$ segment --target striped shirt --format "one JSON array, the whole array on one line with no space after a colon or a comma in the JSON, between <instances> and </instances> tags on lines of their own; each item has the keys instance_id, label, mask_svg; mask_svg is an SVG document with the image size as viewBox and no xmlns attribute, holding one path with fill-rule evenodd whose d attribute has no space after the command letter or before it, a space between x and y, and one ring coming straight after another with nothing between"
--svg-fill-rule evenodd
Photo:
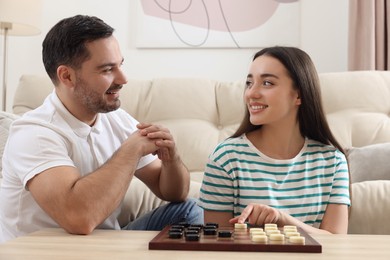
<instances>
[{"instance_id":1,"label":"striped shirt","mask_svg":"<svg viewBox=\"0 0 390 260\"><path fill-rule=\"evenodd\" d=\"M226 212L232 212L233 216L238 216L249 203L265 204L285 212L305 223L315 227L319 227L328 204L343 204L350 205L348 165L344 154L332 146L326 145L310 139L306 139L304 146L298 155L294 158L286 160L279 160L273 159L263 154L247 139L246 134L240 137L228 139L218 145L210 156L205 171L201 189L199 205L207 210Z\"/></svg>"}]
</instances>

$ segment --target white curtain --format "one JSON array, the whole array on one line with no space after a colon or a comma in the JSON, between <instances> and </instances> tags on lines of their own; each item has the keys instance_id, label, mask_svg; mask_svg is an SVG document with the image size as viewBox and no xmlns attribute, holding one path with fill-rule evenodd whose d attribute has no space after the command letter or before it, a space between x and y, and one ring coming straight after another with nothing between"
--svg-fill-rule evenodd
<instances>
[{"instance_id":1,"label":"white curtain","mask_svg":"<svg viewBox=\"0 0 390 260\"><path fill-rule=\"evenodd\" d=\"M389 40L390 32L390 0L350 0L349 6L349 46L348 50L349 70L390 70L390 65L389 50L390 44Z\"/></svg>"}]
</instances>

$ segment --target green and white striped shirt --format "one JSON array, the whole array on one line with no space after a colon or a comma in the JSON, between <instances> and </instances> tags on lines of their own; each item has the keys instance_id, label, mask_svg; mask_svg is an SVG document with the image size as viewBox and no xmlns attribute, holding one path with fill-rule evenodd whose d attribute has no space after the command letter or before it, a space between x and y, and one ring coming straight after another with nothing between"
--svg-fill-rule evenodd
<instances>
[{"instance_id":1,"label":"green and white striped shirt","mask_svg":"<svg viewBox=\"0 0 390 260\"><path fill-rule=\"evenodd\" d=\"M234 216L238 216L249 203L265 204L285 212L307 224L319 227L328 204L343 204L350 205L349 188L349 178L347 162L344 154L332 146L326 145L306 138L304 146L300 152L294 159L280 160L273 159L263 154L247 139L245 134L240 137L228 139L218 145L210 156L205 171L201 191L199 205L206 210L232 212Z\"/></svg>"}]
</instances>

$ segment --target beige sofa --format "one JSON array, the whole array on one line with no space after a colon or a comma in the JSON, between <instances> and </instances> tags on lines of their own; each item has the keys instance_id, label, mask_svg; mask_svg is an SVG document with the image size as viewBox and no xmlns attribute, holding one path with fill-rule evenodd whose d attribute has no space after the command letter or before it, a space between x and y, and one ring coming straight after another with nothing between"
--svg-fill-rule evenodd
<instances>
[{"instance_id":1,"label":"beige sofa","mask_svg":"<svg viewBox=\"0 0 390 260\"><path fill-rule=\"evenodd\" d=\"M332 130L339 141L347 150L351 170L352 190L352 204L349 228L349 233L361 233L390 234L390 223L387 219L390 213L390 72L368 71L320 74L321 85L325 110ZM203 171L207 157L217 143L232 134L241 120L244 110L242 99L243 89L243 82L224 82L207 79L191 78L161 78L152 80L130 80L121 93L122 107L140 121L156 123L168 127L175 137L179 151L183 160L191 172L192 180L190 197L198 196ZM7 136L9 124L18 116L40 105L49 92L54 89L47 76L25 75L21 77L14 99L13 114L2 113L0 119L0 153ZM119 220L122 224L163 203L147 190L141 181L134 179L127 194Z\"/></svg>"}]
</instances>

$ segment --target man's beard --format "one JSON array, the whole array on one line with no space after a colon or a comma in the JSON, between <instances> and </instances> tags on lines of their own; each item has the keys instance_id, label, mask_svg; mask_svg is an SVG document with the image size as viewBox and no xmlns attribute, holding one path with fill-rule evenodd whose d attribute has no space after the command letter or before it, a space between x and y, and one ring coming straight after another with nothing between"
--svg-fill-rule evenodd
<instances>
[{"instance_id":1,"label":"man's beard","mask_svg":"<svg viewBox=\"0 0 390 260\"><path fill-rule=\"evenodd\" d=\"M77 76L76 81L75 94L75 98L83 105L85 109L93 113L105 113L110 112L116 110L120 107L120 100L118 99L110 103L103 99L101 94L94 91L94 89L90 87L86 84L84 80ZM118 89L122 88L122 85L115 85L109 89Z\"/></svg>"}]
</instances>

